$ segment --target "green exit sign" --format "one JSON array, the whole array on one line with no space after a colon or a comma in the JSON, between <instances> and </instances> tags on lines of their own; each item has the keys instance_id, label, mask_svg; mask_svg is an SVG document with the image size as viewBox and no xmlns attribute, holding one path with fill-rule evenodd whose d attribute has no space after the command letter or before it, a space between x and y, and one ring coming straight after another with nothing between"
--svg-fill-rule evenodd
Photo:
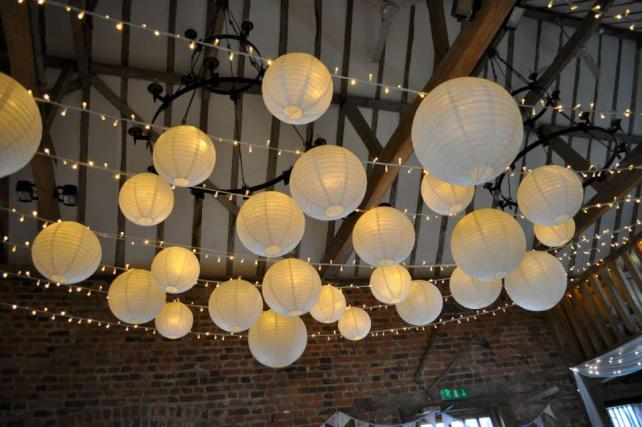
<instances>
[{"instance_id":1,"label":"green exit sign","mask_svg":"<svg viewBox=\"0 0 642 427\"><path fill-rule=\"evenodd\" d=\"M444 388L440 389L440 393L441 399L446 401L451 400L462 400L468 398L468 393L467 389L463 387L457 388Z\"/></svg>"}]
</instances>

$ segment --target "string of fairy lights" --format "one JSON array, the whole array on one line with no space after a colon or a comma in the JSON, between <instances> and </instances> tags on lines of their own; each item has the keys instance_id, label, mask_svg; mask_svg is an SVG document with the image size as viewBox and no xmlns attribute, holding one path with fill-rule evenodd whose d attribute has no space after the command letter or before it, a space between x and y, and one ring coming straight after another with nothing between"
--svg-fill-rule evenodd
<instances>
[{"instance_id":1,"label":"string of fairy lights","mask_svg":"<svg viewBox=\"0 0 642 427\"><path fill-rule=\"evenodd\" d=\"M636 27L636 21L630 18L631 11L629 7L620 12L614 12L611 14L605 14L602 10L600 4L587 9L579 10L579 5L575 2L564 0L561 3L568 7L571 12L588 12L593 13L595 19L603 18L604 19L614 19L618 22L625 23L630 31L635 31ZM552 8L557 6L555 0L547 0L547 8Z\"/></svg>"}]
</instances>

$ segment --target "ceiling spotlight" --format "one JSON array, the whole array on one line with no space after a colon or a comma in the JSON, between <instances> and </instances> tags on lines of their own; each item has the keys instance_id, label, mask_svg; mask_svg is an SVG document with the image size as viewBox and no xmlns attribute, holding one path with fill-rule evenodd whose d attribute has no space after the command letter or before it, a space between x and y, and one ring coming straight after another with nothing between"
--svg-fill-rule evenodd
<instances>
[{"instance_id":1,"label":"ceiling spotlight","mask_svg":"<svg viewBox=\"0 0 642 427\"><path fill-rule=\"evenodd\" d=\"M38 195L36 185L26 180L21 180L16 183L16 191L18 199L21 202L28 203L38 199Z\"/></svg>"},{"instance_id":2,"label":"ceiling spotlight","mask_svg":"<svg viewBox=\"0 0 642 427\"><path fill-rule=\"evenodd\" d=\"M77 206L77 197L78 191L77 186L73 185L64 185L56 187L56 199L60 202L67 206Z\"/></svg>"},{"instance_id":3,"label":"ceiling spotlight","mask_svg":"<svg viewBox=\"0 0 642 427\"><path fill-rule=\"evenodd\" d=\"M481 5L481 0L454 0L451 12L451 15L456 18L460 22L466 22L471 21L474 17L475 13L480 9Z\"/></svg>"}]
</instances>

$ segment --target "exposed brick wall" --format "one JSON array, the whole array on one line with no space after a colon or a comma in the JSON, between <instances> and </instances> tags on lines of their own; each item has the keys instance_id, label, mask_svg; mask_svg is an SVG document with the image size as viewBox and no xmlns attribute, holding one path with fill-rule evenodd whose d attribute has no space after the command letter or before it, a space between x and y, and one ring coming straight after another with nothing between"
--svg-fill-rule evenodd
<instances>
[{"instance_id":1,"label":"exposed brick wall","mask_svg":"<svg viewBox=\"0 0 642 427\"><path fill-rule=\"evenodd\" d=\"M302 358L290 368L277 370L262 367L250 356L246 340L218 340L190 337L173 342L139 331L127 332L51 320L0 307L0 423L8 425L176 425L245 426L274 425L317 426L337 408L369 421L399 422L399 404L408 414L414 401L424 402L423 391L450 363L472 334L488 338L490 349L473 346L439 386L466 386L471 394L468 403L505 401L515 419L526 420L536 415L545 402L523 403L525 399L552 386L561 388L552 405L561 425L587 425L582 404L542 315L515 309L495 316L436 329L425 370L419 382L412 380L427 341L427 332L371 337L359 343L336 340L311 339ZM0 301L67 311L100 319L111 319L105 299L66 293L62 288L43 290L32 285L4 280L0 284ZM372 313L374 329L399 325L400 321L393 308ZM364 290L350 292L349 301L367 303L372 301ZM213 328L206 313L197 314L195 329ZM198 303L207 301L207 294L190 293ZM307 315L306 324L319 328Z\"/></svg>"}]
</instances>

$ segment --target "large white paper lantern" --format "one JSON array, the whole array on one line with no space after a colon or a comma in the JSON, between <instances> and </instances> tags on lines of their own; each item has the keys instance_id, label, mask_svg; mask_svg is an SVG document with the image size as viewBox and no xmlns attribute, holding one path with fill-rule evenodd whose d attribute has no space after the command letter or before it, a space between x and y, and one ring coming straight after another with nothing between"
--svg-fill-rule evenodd
<instances>
[{"instance_id":1,"label":"large white paper lantern","mask_svg":"<svg viewBox=\"0 0 642 427\"><path fill-rule=\"evenodd\" d=\"M133 223L143 226L149 226L158 224L165 220L171 213L174 205L174 197L173 192L169 184L156 174L146 172L137 174L129 178L122 187L119 194L119 206L124 216Z\"/></svg>"},{"instance_id":2,"label":"large white paper lantern","mask_svg":"<svg viewBox=\"0 0 642 427\"><path fill-rule=\"evenodd\" d=\"M118 319L124 322L132 324L140 324L148 322L155 318L159 314L165 303L165 294L155 283L151 272L145 270L135 269L131 269L116 277L109 288L108 295L108 304L111 311Z\"/></svg>"},{"instance_id":3,"label":"large white paper lantern","mask_svg":"<svg viewBox=\"0 0 642 427\"><path fill-rule=\"evenodd\" d=\"M442 296L438 288L431 281L418 280L414 280L411 285L411 289L407 298L396 306L397 314L407 323L416 326L420 326L429 324L439 317L443 307L443 301Z\"/></svg>"},{"instance_id":4,"label":"large white paper lantern","mask_svg":"<svg viewBox=\"0 0 642 427\"><path fill-rule=\"evenodd\" d=\"M466 274L461 268L457 267L453 272L449 280L451 294L457 303L467 308L476 310L484 308L496 301L500 294L502 289L502 284L501 280L487 281L480 281Z\"/></svg>"},{"instance_id":5,"label":"large white paper lantern","mask_svg":"<svg viewBox=\"0 0 642 427\"><path fill-rule=\"evenodd\" d=\"M269 112L283 122L295 125L307 124L314 121L324 114L331 102L333 94L333 84L331 75L326 66L311 54L296 52L285 54L272 61L265 74L262 81L262 98Z\"/></svg>"},{"instance_id":6,"label":"large white paper lantern","mask_svg":"<svg viewBox=\"0 0 642 427\"><path fill-rule=\"evenodd\" d=\"M239 279L232 279L218 285L214 290L209 298L208 307L210 316L214 323L220 328L228 332L236 333L249 329L259 318L263 309L263 300L260 293L254 285L247 281Z\"/></svg>"},{"instance_id":7,"label":"large white paper lantern","mask_svg":"<svg viewBox=\"0 0 642 427\"><path fill-rule=\"evenodd\" d=\"M467 274L479 280L490 281L504 278L518 267L526 249L526 243L524 233L519 223L509 214L496 209L485 208L476 210L468 214L457 223L451 235L451 252L456 264Z\"/></svg>"},{"instance_id":8,"label":"large white paper lantern","mask_svg":"<svg viewBox=\"0 0 642 427\"><path fill-rule=\"evenodd\" d=\"M190 187L201 183L211 176L216 160L216 153L214 145L208 135L196 127L187 125L179 125L171 128L160 135L153 148L153 162L156 172L169 183L181 187Z\"/></svg>"},{"instance_id":9,"label":"large white paper lantern","mask_svg":"<svg viewBox=\"0 0 642 427\"><path fill-rule=\"evenodd\" d=\"M159 287L166 292L175 294L184 292L192 288L197 282L200 272L200 265L198 260L192 251L181 247L174 246L163 249L154 257L151 267L151 271Z\"/></svg>"},{"instance_id":10,"label":"large white paper lantern","mask_svg":"<svg viewBox=\"0 0 642 427\"><path fill-rule=\"evenodd\" d=\"M34 241L31 250L32 258L34 265L39 272L53 282L68 284L81 282L91 276L99 266L102 255L101 245L95 234L85 226L77 222L71 221L64 221L51 224L39 232Z\"/></svg>"},{"instance_id":11,"label":"large white paper lantern","mask_svg":"<svg viewBox=\"0 0 642 427\"><path fill-rule=\"evenodd\" d=\"M307 344L307 330L305 324L298 316L283 316L271 310L267 310L261 313L259 320L249 329L248 340L250 352L257 361L266 366L274 368L280 368L293 364L303 353Z\"/></svg>"},{"instance_id":12,"label":"large white paper lantern","mask_svg":"<svg viewBox=\"0 0 642 427\"><path fill-rule=\"evenodd\" d=\"M270 266L265 274L262 284L263 297L268 306L278 314L290 316L299 316L309 311L315 306L319 299L321 291L321 281L316 269L306 262L295 258L281 260Z\"/></svg>"},{"instance_id":13,"label":"large white paper lantern","mask_svg":"<svg viewBox=\"0 0 642 427\"><path fill-rule=\"evenodd\" d=\"M416 111L412 126L412 142L415 153L421 165L440 180L454 184L467 185L477 185L488 181L503 173L518 153L522 144L523 132L522 118L515 101L507 91L497 84L485 79L473 77L462 77L449 80L439 85L427 94Z\"/></svg>"},{"instance_id":14,"label":"large white paper lantern","mask_svg":"<svg viewBox=\"0 0 642 427\"><path fill-rule=\"evenodd\" d=\"M372 273L369 281L371 292L377 300L385 304L396 304L406 299L410 291L412 279L410 274L407 269L399 265L394 265L389 267L382 267L375 269Z\"/></svg>"},{"instance_id":15,"label":"large white paper lantern","mask_svg":"<svg viewBox=\"0 0 642 427\"><path fill-rule=\"evenodd\" d=\"M256 255L268 257L277 257L285 254L293 250L303 237L305 226L305 219L303 213L290 196L276 191L265 191L254 195L244 202L239 211L236 221L236 229L238 237L245 247Z\"/></svg>"},{"instance_id":16,"label":"large white paper lantern","mask_svg":"<svg viewBox=\"0 0 642 427\"><path fill-rule=\"evenodd\" d=\"M583 199L583 189L581 181L572 170L556 165L545 165L533 170L525 176L517 191L517 200L520 211L530 221L536 224L551 226L563 223L572 218L580 210Z\"/></svg>"},{"instance_id":17,"label":"large white paper lantern","mask_svg":"<svg viewBox=\"0 0 642 427\"><path fill-rule=\"evenodd\" d=\"M155 325L156 329L161 336L170 339L178 339L183 337L190 332L193 324L193 315L189 307L182 303L177 301L166 303L155 319Z\"/></svg>"},{"instance_id":18,"label":"large white paper lantern","mask_svg":"<svg viewBox=\"0 0 642 427\"><path fill-rule=\"evenodd\" d=\"M401 212L389 206L381 206L369 210L358 219L353 230L352 239L355 251L363 261L373 266L384 267L398 264L407 258L410 254L414 245L415 233L412 222Z\"/></svg>"},{"instance_id":19,"label":"large white paper lantern","mask_svg":"<svg viewBox=\"0 0 642 427\"><path fill-rule=\"evenodd\" d=\"M306 152L295 162L290 178L290 192L295 201L307 215L319 220L328 221L346 217L358 207L364 197L367 185L367 176L362 163L352 152L343 147L332 145L320 145Z\"/></svg>"},{"instance_id":20,"label":"large white paper lantern","mask_svg":"<svg viewBox=\"0 0 642 427\"><path fill-rule=\"evenodd\" d=\"M338 328L341 335L345 338L352 341L358 341L363 339L369 334L371 327L371 321L370 317L366 311L358 307L348 307L345 313L338 321Z\"/></svg>"},{"instance_id":21,"label":"large white paper lantern","mask_svg":"<svg viewBox=\"0 0 642 427\"><path fill-rule=\"evenodd\" d=\"M321 290L321 294L317 303L310 311L312 317L319 322L327 324L333 323L337 321L342 317L346 310L346 300L341 289L330 285L324 285Z\"/></svg>"},{"instance_id":22,"label":"large white paper lantern","mask_svg":"<svg viewBox=\"0 0 642 427\"><path fill-rule=\"evenodd\" d=\"M531 251L526 253L518 269L505 278L505 287L509 296L518 306L531 311L545 311L555 306L563 298L567 284L567 273L560 261L548 252L540 251Z\"/></svg>"},{"instance_id":23,"label":"large white paper lantern","mask_svg":"<svg viewBox=\"0 0 642 427\"><path fill-rule=\"evenodd\" d=\"M469 205L473 198L475 189L474 186L466 186L448 183L440 180L427 172L422 179L421 186L421 193L423 201L430 209L439 214L444 215L454 215L462 211Z\"/></svg>"},{"instance_id":24,"label":"large white paper lantern","mask_svg":"<svg viewBox=\"0 0 642 427\"><path fill-rule=\"evenodd\" d=\"M28 163L37 151L42 137L42 123L39 109L31 94L18 82L4 73L0 73L0 178L4 177L18 171Z\"/></svg>"},{"instance_id":25,"label":"large white paper lantern","mask_svg":"<svg viewBox=\"0 0 642 427\"><path fill-rule=\"evenodd\" d=\"M560 224L551 226L547 226L536 224L534 226L534 233L538 240L543 244L550 247L559 247L564 245L570 241L573 237L575 232L575 223L573 218L570 219Z\"/></svg>"}]
</instances>

